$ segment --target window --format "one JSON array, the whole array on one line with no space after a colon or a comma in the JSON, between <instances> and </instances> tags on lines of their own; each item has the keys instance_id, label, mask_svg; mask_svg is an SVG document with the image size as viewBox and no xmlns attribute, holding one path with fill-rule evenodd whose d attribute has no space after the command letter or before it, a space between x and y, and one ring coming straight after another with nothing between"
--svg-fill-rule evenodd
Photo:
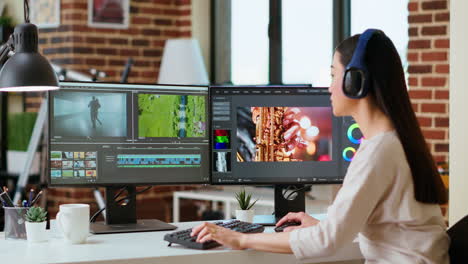
<instances>
[{"instance_id":1,"label":"window","mask_svg":"<svg viewBox=\"0 0 468 264\"><path fill-rule=\"evenodd\" d=\"M378 1L372 0L351 0L351 34L353 35L362 33L366 28L375 28L383 30L388 37L393 41L397 49L403 64L405 70L407 66L406 56L408 40L408 12L407 8L408 4L407 0L400 1L390 0L382 0Z\"/></svg>"},{"instance_id":2,"label":"window","mask_svg":"<svg viewBox=\"0 0 468 264\"><path fill-rule=\"evenodd\" d=\"M282 24L283 83L290 84L311 84L318 87L328 87L330 83L330 67L332 60L332 41L333 15L332 11L333 7L333 1L324 1L294 0L294 1L282 1Z\"/></svg>"},{"instance_id":3,"label":"window","mask_svg":"<svg viewBox=\"0 0 468 264\"><path fill-rule=\"evenodd\" d=\"M275 81L287 84L311 84L318 87L327 87L330 83L330 68L334 46L341 40L350 35L361 33L368 28L380 28L392 39L399 53L405 68L407 67L406 57L408 38L407 6L408 0L399 1L389 0L342 0L324 1L302 0L228 0L222 1L212 0L217 9L219 15L215 12L217 34L214 38L216 49L212 56L220 61L212 64L215 72L215 83L232 83L237 85L260 84L269 84L269 73L280 71ZM270 14L270 5L273 9L277 4L281 18L281 27L272 27L270 33L277 33L281 31L283 42L279 45L273 44L271 51L278 54L270 54L270 41L268 35L268 26L270 18L276 24L275 16Z\"/></svg>"},{"instance_id":4,"label":"window","mask_svg":"<svg viewBox=\"0 0 468 264\"><path fill-rule=\"evenodd\" d=\"M231 79L232 83L237 85L248 84L268 84L269 62L269 41L268 34L269 12L269 0L233 0L231 8L232 15L231 40L231 68Z\"/></svg>"}]
</instances>

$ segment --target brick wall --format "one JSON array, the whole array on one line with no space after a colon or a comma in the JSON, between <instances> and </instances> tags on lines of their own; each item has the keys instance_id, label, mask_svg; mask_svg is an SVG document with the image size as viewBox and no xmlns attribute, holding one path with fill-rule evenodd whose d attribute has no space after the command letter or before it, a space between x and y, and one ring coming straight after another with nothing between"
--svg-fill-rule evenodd
<instances>
[{"instance_id":1,"label":"brick wall","mask_svg":"<svg viewBox=\"0 0 468 264\"><path fill-rule=\"evenodd\" d=\"M154 186L153 188L144 193L137 195L137 217L140 219L157 219L168 222L172 222L172 192L177 191L194 189L196 186ZM93 214L99 209L93 193L93 189L87 188L49 188L47 191L47 204L49 216L55 218L59 205L67 203L83 203L90 204L91 210L91 214ZM180 205L181 221L198 220L198 213L195 204L183 198ZM105 197L104 187L99 189L103 197ZM97 220L103 220L102 215ZM141 190L145 188L140 187L136 190Z\"/></svg>"},{"instance_id":2,"label":"brick wall","mask_svg":"<svg viewBox=\"0 0 468 264\"><path fill-rule=\"evenodd\" d=\"M165 41L170 38L191 37L191 0L130 0L130 24L128 29L90 28L87 24L88 15L87 11L88 5L88 0L61 0L61 20L60 27L49 29L39 29L39 48L41 53L52 62L68 69L88 73L90 68L95 68L106 73L109 76L101 81L119 81L128 57L133 57L134 63L128 81L134 83L156 83L163 49ZM39 105L38 94L34 93L26 96L25 105L26 111L36 111Z\"/></svg>"},{"instance_id":3,"label":"brick wall","mask_svg":"<svg viewBox=\"0 0 468 264\"><path fill-rule=\"evenodd\" d=\"M450 42L449 37L449 21L450 17L449 10L449 0L438 0L434 1L422 0L410 0L408 5L409 15L408 19L409 25L408 33L409 35L408 52L407 57L409 63L408 70L409 75L408 79L410 96L424 134L436 161L443 161L448 162L449 148L449 49Z\"/></svg>"}]
</instances>

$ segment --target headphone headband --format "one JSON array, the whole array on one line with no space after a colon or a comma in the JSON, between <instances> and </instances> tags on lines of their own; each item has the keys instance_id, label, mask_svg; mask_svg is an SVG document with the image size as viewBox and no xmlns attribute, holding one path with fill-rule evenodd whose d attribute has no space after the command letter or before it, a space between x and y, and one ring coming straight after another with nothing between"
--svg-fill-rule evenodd
<instances>
[{"instance_id":1,"label":"headphone headband","mask_svg":"<svg viewBox=\"0 0 468 264\"><path fill-rule=\"evenodd\" d=\"M366 29L360 36L356 47L351 60L345 69L343 84L342 88L345 95L351 98L357 99L362 98L366 96L369 90L369 82L370 78L365 61L365 57L367 45L369 41L374 34L383 34L383 32L377 29Z\"/></svg>"},{"instance_id":2,"label":"headphone headband","mask_svg":"<svg viewBox=\"0 0 468 264\"><path fill-rule=\"evenodd\" d=\"M358 43L354 52L351 60L347 66L346 69L347 70L353 67L357 68L366 69L368 69L367 68L364 61L366 49L368 42L374 34L375 33L379 31L380 30L374 29L368 29L362 33L359 38Z\"/></svg>"}]
</instances>

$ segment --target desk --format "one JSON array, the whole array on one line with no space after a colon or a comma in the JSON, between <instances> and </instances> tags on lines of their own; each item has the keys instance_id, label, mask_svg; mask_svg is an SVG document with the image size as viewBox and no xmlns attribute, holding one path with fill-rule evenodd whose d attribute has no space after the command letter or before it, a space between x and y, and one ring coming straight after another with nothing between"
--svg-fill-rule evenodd
<instances>
[{"instance_id":1,"label":"desk","mask_svg":"<svg viewBox=\"0 0 468 264\"><path fill-rule=\"evenodd\" d=\"M195 264L210 264L214 263L233 264L240 264L255 263L259 264L292 263L297 262L293 255L267 253L250 250L237 251L221 248L209 250L197 250L189 249L176 245L169 247L167 242L163 240L164 235L169 232L164 231L160 232L148 232L101 235L91 235L86 244L73 245L65 244L63 240L52 238L48 242L33 244L23 240L4 240L4 233L0 233L0 255L1 263L10 264L66 263L80 263L119 264L182 264L186 263ZM329 263L335 261L350 261L339 263L362 263L362 257L357 243L353 242L345 247L332 257L309 260L304 263ZM191 228L201 222L187 222L175 224L181 229ZM273 232L272 227L267 227L265 232Z\"/></svg>"}]
</instances>

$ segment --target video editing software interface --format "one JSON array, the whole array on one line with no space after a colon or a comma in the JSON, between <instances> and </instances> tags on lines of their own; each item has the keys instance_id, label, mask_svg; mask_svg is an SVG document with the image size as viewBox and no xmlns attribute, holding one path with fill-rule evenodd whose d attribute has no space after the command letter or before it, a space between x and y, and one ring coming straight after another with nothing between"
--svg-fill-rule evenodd
<instances>
[{"instance_id":1,"label":"video editing software interface","mask_svg":"<svg viewBox=\"0 0 468 264\"><path fill-rule=\"evenodd\" d=\"M208 87L204 86L141 85L125 84L95 83L61 83L61 90L49 92L49 130L50 150L49 157L50 167L49 182L53 185L69 185L148 184L209 183Z\"/></svg>"},{"instance_id":2,"label":"video editing software interface","mask_svg":"<svg viewBox=\"0 0 468 264\"><path fill-rule=\"evenodd\" d=\"M212 111L212 184L292 184L317 183L337 183L341 182L362 138L358 125L349 117L337 117L333 115L329 94L326 88L279 86L275 87L271 86L259 87L220 86L210 88L210 99Z\"/></svg>"}]
</instances>

